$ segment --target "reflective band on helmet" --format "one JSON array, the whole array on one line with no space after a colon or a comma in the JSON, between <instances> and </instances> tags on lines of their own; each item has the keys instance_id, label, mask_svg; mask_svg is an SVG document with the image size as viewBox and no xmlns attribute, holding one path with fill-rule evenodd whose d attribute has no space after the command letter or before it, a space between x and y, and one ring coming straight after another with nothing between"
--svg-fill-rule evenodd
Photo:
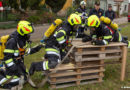
<instances>
[{"instance_id":1,"label":"reflective band on helmet","mask_svg":"<svg viewBox=\"0 0 130 90\"><path fill-rule=\"evenodd\" d=\"M9 79L12 77L12 76L6 75L6 78ZM20 77L17 76L13 76L13 79L16 79Z\"/></svg>"},{"instance_id":2,"label":"reflective band on helmet","mask_svg":"<svg viewBox=\"0 0 130 90\"><path fill-rule=\"evenodd\" d=\"M4 53L14 53L14 50L10 49L6 49L5 48Z\"/></svg>"},{"instance_id":3,"label":"reflective band on helmet","mask_svg":"<svg viewBox=\"0 0 130 90\"><path fill-rule=\"evenodd\" d=\"M7 78L4 78L0 80L0 85L6 81L7 81Z\"/></svg>"},{"instance_id":4,"label":"reflective band on helmet","mask_svg":"<svg viewBox=\"0 0 130 90\"><path fill-rule=\"evenodd\" d=\"M94 23L95 19L93 19L93 20L90 24L91 27Z\"/></svg>"},{"instance_id":5,"label":"reflective band on helmet","mask_svg":"<svg viewBox=\"0 0 130 90\"><path fill-rule=\"evenodd\" d=\"M104 39L112 39L112 38L111 34L110 36L104 36Z\"/></svg>"},{"instance_id":6,"label":"reflective band on helmet","mask_svg":"<svg viewBox=\"0 0 130 90\"><path fill-rule=\"evenodd\" d=\"M119 41L121 42L122 41L122 37L120 33L121 32L117 32L119 33Z\"/></svg>"},{"instance_id":7,"label":"reflective band on helmet","mask_svg":"<svg viewBox=\"0 0 130 90\"><path fill-rule=\"evenodd\" d=\"M104 44L107 45L109 43L105 40L103 40Z\"/></svg>"}]
</instances>

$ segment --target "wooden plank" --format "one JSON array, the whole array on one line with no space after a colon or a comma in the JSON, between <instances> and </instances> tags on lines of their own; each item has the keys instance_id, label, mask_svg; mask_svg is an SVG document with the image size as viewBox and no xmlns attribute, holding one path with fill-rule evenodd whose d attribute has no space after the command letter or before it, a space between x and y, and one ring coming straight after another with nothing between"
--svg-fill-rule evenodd
<instances>
[{"instance_id":1,"label":"wooden plank","mask_svg":"<svg viewBox=\"0 0 130 90\"><path fill-rule=\"evenodd\" d=\"M76 75L87 74L91 73L104 72L105 70L106 69L98 70L100 69L97 69L93 70L89 70L81 71L81 73L78 73L74 71L70 71L61 73L58 73L58 72L50 75L50 77L58 77L69 76Z\"/></svg>"},{"instance_id":2,"label":"wooden plank","mask_svg":"<svg viewBox=\"0 0 130 90\"><path fill-rule=\"evenodd\" d=\"M127 48L128 47L124 46L122 48L122 60L121 71L121 75L120 80L123 81L124 81L125 75L126 63L127 52Z\"/></svg>"},{"instance_id":3,"label":"wooden plank","mask_svg":"<svg viewBox=\"0 0 130 90\"><path fill-rule=\"evenodd\" d=\"M63 67L65 68L59 67L58 69L59 71L68 70L73 70L79 68L80 69L87 68L96 67L105 66L103 65L94 65L90 64L92 65L80 66L82 67L71 66ZM53 69L49 70L52 71L53 71Z\"/></svg>"},{"instance_id":4,"label":"wooden plank","mask_svg":"<svg viewBox=\"0 0 130 90\"><path fill-rule=\"evenodd\" d=\"M91 45L90 42L86 43L86 46L85 43L83 43L82 41L79 41L79 42L72 42L72 45L75 45L76 46L76 48L93 48L93 47L101 47L104 46L104 47L113 47L113 46L127 46L127 44L121 42L112 42L109 44L108 45ZM80 47L79 44L85 44L80 46ZM76 46L77 45L77 46Z\"/></svg>"},{"instance_id":5,"label":"wooden plank","mask_svg":"<svg viewBox=\"0 0 130 90\"><path fill-rule=\"evenodd\" d=\"M103 58L96 58L98 57L90 58L83 58L82 61L93 61L105 59L112 59L121 58L121 56L117 56L119 55L115 56L111 56ZM77 62L77 61L76 60L76 62Z\"/></svg>"},{"instance_id":6,"label":"wooden plank","mask_svg":"<svg viewBox=\"0 0 130 90\"><path fill-rule=\"evenodd\" d=\"M71 77L59 79L59 81L57 78L56 82L50 81L48 82L51 84L56 84L63 83L72 82L80 80L80 81L83 80L87 80L94 79L103 78L105 76L103 75L104 76L95 75L91 75L89 76L84 76L80 79L75 78L77 77L73 77L69 78Z\"/></svg>"},{"instance_id":7,"label":"wooden plank","mask_svg":"<svg viewBox=\"0 0 130 90\"><path fill-rule=\"evenodd\" d=\"M75 83L71 83L71 84L59 85L56 86L56 89L60 88L64 88L72 86L76 86L76 84ZM102 83L97 81L98 80L95 80L91 81L87 82L87 81L80 84L81 85L91 84L96 83Z\"/></svg>"},{"instance_id":8,"label":"wooden plank","mask_svg":"<svg viewBox=\"0 0 130 90\"><path fill-rule=\"evenodd\" d=\"M76 52L75 51L75 55L83 55L96 54L109 53L117 53L121 52L120 48L119 50L111 50L99 51L89 51L88 53L88 51L80 53Z\"/></svg>"},{"instance_id":9,"label":"wooden plank","mask_svg":"<svg viewBox=\"0 0 130 90\"><path fill-rule=\"evenodd\" d=\"M102 51L89 51L88 53L88 51L80 53L76 52L75 51L75 55L83 55L96 54L109 53L118 53L122 51L123 50L105 50L104 52Z\"/></svg>"}]
</instances>

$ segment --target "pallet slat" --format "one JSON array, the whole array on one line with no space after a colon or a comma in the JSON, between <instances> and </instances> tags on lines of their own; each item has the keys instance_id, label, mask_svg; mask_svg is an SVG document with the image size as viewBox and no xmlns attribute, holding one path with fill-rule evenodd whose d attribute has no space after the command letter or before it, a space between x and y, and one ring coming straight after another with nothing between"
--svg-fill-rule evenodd
<instances>
[{"instance_id":1,"label":"pallet slat","mask_svg":"<svg viewBox=\"0 0 130 90\"><path fill-rule=\"evenodd\" d=\"M81 71L81 73L78 73L74 71L66 72L58 73L58 72L54 74L51 74L50 77L61 77L65 76L78 75L84 74L95 73L101 72L105 71L105 69L99 70L100 69L96 70L91 70Z\"/></svg>"},{"instance_id":2,"label":"pallet slat","mask_svg":"<svg viewBox=\"0 0 130 90\"><path fill-rule=\"evenodd\" d=\"M79 52L75 52L76 57L77 56L80 55L84 55L97 54L101 54L106 53L104 54L111 53L120 53L122 51L120 50L106 50L104 51L92 51L80 53Z\"/></svg>"},{"instance_id":3,"label":"pallet slat","mask_svg":"<svg viewBox=\"0 0 130 90\"><path fill-rule=\"evenodd\" d=\"M81 79L77 79L76 77L69 78L71 77L60 79L58 80L57 78L56 82L50 81L51 84L55 84L62 83L70 82L74 81L83 80L95 79L103 77L103 76L96 75L93 75L89 76L82 76L82 78Z\"/></svg>"}]
</instances>

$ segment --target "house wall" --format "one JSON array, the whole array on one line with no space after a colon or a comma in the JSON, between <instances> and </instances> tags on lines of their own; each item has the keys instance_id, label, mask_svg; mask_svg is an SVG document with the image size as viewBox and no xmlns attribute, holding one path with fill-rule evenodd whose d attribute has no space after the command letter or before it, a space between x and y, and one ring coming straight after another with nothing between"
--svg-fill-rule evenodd
<instances>
[{"instance_id":1,"label":"house wall","mask_svg":"<svg viewBox=\"0 0 130 90\"><path fill-rule=\"evenodd\" d=\"M128 13L128 6L129 0L123 0L125 1L121 3L120 10L120 15L124 13ZM107 0L107 5L111 4L114 11L117 11L116 1L115 3L114 0ZM108 6L107 7L108 9Z\"/></svg>"}]
</instances>

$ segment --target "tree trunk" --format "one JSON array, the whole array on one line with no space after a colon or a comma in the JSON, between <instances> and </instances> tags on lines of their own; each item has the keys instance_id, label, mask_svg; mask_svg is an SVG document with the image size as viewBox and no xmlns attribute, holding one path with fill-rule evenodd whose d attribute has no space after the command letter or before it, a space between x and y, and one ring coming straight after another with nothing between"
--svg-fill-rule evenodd
<instances>
[{"instance_id":1,"label":"tree trunk","mask_svg":"<svg viewBox=\"0 0 130 90\"><path fill-rule=\"evenodd\" d=\"M65 16L68 8L72 6L72 0L67 0L63 7L57 14L59 16Z\"/></svg>"}]
</instances>

